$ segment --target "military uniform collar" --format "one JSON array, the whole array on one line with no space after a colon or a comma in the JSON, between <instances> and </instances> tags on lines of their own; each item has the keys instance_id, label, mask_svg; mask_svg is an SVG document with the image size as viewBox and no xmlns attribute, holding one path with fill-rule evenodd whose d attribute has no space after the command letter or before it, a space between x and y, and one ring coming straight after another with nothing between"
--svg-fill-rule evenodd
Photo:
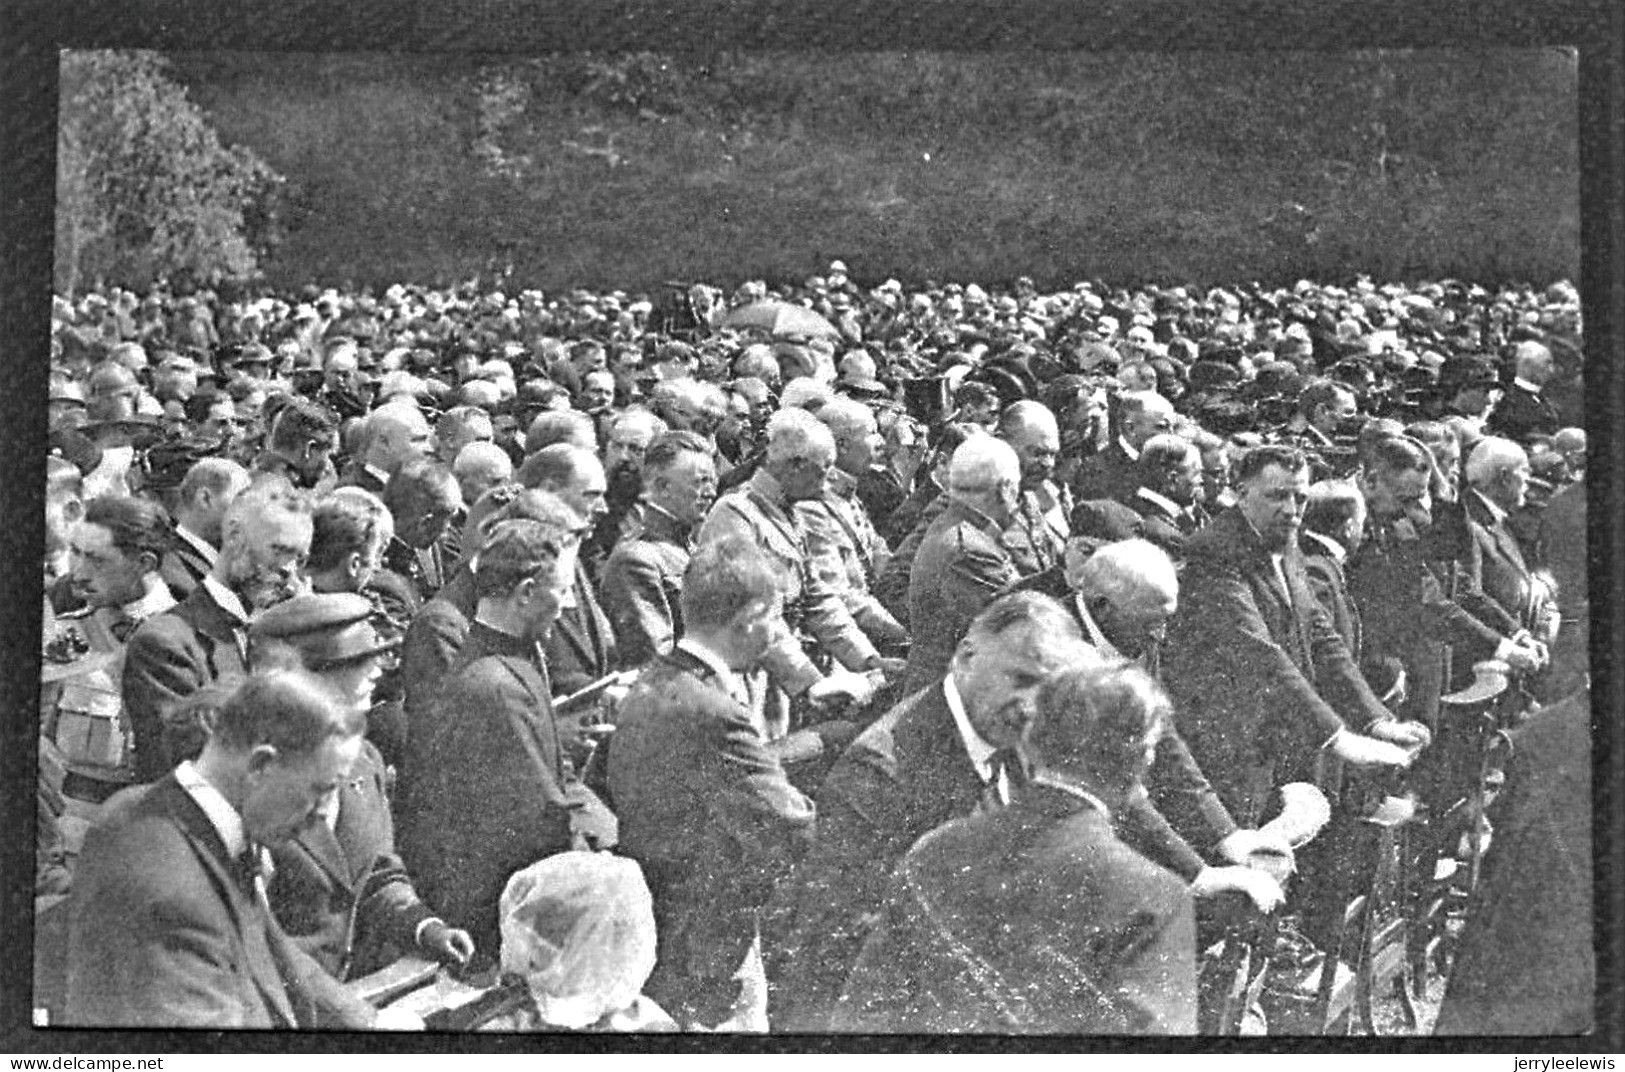
<instances>
[{"instance_id":1,"label":"military uniform collar","mask_svg":"<svg viewBox=\"0 0 1625 1072\"><path fill-rule=\"evenodd\" d=\"M962 499L956 498L949 491L950 498L949 509L954 509L959 511L979 528L987 532L996 534L1003 531L1003 527L996 522L989 515Z\"/></svg>"},{"instance_id":2,"label":"military uniform collar","mask_svg":"<svg viewBox=\"0 0 1625 1072\"><path fill-rule=\"evenodd\" d=\"M757 469L748 482L749 488L769 504L783 511L788 505L781 485L777 480L763 465Z\"/></svg>"},{"instance_id":3,"label":"military uniform collar","mask_svg":"<svg viewBox=\"0 0 1625 1072\"><path fill-rule=\"evenodd\" d=\"M667 538L686 545L691 545L693 541L693 526L684 523L669 511L655 503L643 499L643 528L645 538Z\"/></svg>"}]
</instances>

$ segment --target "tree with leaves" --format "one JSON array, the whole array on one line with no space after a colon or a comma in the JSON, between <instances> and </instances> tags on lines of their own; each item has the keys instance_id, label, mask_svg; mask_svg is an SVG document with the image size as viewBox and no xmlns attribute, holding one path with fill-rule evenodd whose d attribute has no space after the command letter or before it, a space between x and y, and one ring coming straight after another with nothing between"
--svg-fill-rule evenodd
<instances>
[{"instance_id":1,"label":"tree with leaves","mask_svg":"<svg viewBox=\"0 0 1625 1072\"><path fill-rule=\"evenodd\" d=\"M56 284L59 292L71 295L85 282L145 286L162 276L185 275L208 282L252 277L258 269L258 253L268 239L266 210L284 179L244 147L224 147L202 110L170 76L165 60L151 52L65 52L61 65L56 228Z\"/></svg>"}]
</instances>

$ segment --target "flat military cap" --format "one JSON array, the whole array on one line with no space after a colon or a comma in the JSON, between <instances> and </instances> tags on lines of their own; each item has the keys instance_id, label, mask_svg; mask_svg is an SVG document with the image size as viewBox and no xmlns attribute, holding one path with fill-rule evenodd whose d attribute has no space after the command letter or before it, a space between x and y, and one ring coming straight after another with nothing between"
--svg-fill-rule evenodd
<instances>
[{"instance_id":1,"label":"flat military cap","mask_svg":"<svg viewBox=\"0 0 1625 1072\"><path fill-rule=\"evenodd\" d=\"M306 668L318 672L371 657L395 648L400 641L381 638L371 621L376 612L373 604L363 596L350 593L315 593L293 597L260 613L249 625L250 640L257 650L267 642L280 642L297 650Z\"/></svg>"}]
</instances>

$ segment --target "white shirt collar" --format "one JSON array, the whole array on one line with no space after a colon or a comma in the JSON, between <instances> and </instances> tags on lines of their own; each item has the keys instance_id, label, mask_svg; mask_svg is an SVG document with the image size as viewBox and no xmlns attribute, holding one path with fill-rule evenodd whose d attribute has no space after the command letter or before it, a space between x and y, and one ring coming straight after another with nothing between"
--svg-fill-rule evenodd
<instances>
[{"instance_id":1,"label":"white shirt collar","mask_svg":"<svg viewBox=\"0 0 1625 1072\"><path fill-rule=\"evenodd\" d=\"M741 683L731 669L721 657L696 639L689 636L684 636L676 642L675 647L685 651L704 664L715 674L719 681L730 694L738 696L744 691Z\"/></svg>"},{"instance_id":2,"label":"white shirt collar","mask_svg":"<svg viewBox=\"0 0 1625 1072\"><path fill-rule=\"evenodd\" d=\"M1137 461L1140 455L1140 451L1130 445L1126 439L1120 435L1118 438L1118 444L1127 456L1132 460Z\"/></svg>"},{"instance_id":3,"label":"white shirt collar","mask_svg":"<svg viewBox=\"0 0 1625 1072\"><path fill-rule=\"evenodd\" d=\"M154 575L146 578L147 588L142 597L137 600L118 608L118 614L128 620L142 621L168 610L177 603L164 580Z\"/></svg>"},{"instance_id":4,"label":"white shirt collar","mask_svg":"<svg viewBox=\"0 0 1625 1072\"><path fill-rule=\"evenodd\" d=\"M984 783L991 779L994 773L993 756L997 749L981 737L970 722L951 672L944 679L943 686L946 702L973 766Z\"/></svg>"},{"instance_id":5,"label":"white shirt collar","mask_svg":"<svg viewBox=\"0 0 1625 1072\"><path fill-rule=\"evenodd\" d=\"M391 475L386 471L368 463L363 463L362 468L378 480L382 484L388 484Z\"/></svg>"},{"instance_id":6,"label":"white shirt collar","mask_svg":"<svg viewBox=\"0 0 1625 1072\"><path fill-rule=\"evenodd\" d=\"M1072 797L1099 811L1102 815L1109 818L1111 809L1095 794L1053 772L1039 771L1032 776L1032 783L1042 785Z\"/></svg>"},{"instance_id":7,"label":"white shirt collar","mask_svg":"<svg viewBox=\"0 0 1625 1072\"><path fill-rule=\"evenodd\" d=\"M1156 505L1165 511L1172 517L1176 518L1185 515L1185 509L1178 504L1159 493L1145 486L1141 486L1136 491L1136 496L1144 499Z\"/></svg>"},{"instance_id":8,"label":"white shirt collar","mask_svg":"<svg viewBox=\"0 0 1625 1072\"><path fill-rule=\"evenodd\" d=\"M1524 389L1532 394L1539 395L1542 389L1541 386L1535 384L1521 377L1514 377L1513 384Z\"/></svg>"},{"instance_id":9,"label":"white shirt collar","mask_svg":"<svg viewBox=\"0 0 1625 1072\"><path fill-rule=\"evenodd\" d=\"M247 846L247 833L242 819L237 811L224 797L197 769L192 760L184 760L175 768L174 773L178 782L209 819L224 844L228 857L232 859L239 857Z\"/></svg>"},{"instance_id":10,"label":"white shirt collar","mask_svg":"<svg viewBox=\"0 0 1625 1072\"><path fill-rule=\"evenodd\" d=\"M197 551L200 556L211 569L216 562L218 557L218 552L216 548L201 537L184 526L177 524L175 531L176 535Z\"/></svg>"},{"instance_id":11,"label":"white shirt collar","mask_svg":"<svg viewBox=\"0 0 1625 1072\"><path fill-rule=\"evenodd\" d=\"M202 579L202 585L221 608L236 619L239 624L246 625L250 617L237 595L211 574Z\"/></svg>"},{"instance_id":12,"label":"white shirt collar","mask_svg":"<svg viewBox=\"0 0 1625 1072\"><path fill-rule=\"evenodd\" d=\"M1125 658L1106 637L1092 616L1081 594L1075 594L1074 599L1085 631L1092 645L1102 657L1112 660Z\"/></svg>"},{"instance_id":13,"label":"white shirt collar","mask_svg":"<svg viewBox=\"0 0 1625 1072\"><path fill-rule=\"evenodd\" d=\"M1301 533L1315 543L1323 547L1334 560L1341 565L1346 561L1347 552L1339 542L1322 534L1305 529Z\"/></svg>"}]
</instances>

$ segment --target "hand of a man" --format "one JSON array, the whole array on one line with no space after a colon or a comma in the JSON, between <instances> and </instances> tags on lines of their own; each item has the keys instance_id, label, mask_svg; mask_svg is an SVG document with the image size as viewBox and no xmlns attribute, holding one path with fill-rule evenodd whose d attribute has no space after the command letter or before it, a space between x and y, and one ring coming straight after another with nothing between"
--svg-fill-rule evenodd
<instances>
[{"instance_id":1,"label":"hand of a man","mask_svg":"<svg viewBox=\"0 0 1625 1072\"><path fill-rule=\"evenodd\" d=\"M450 927L440 920L431 920L424 926L419 943L421 947L441 961L463 965L468 963L475 951L473 940L467 931Z\"/></svg>"},{"instance_id":2,"label":"hand of a man","mask_svg":"<svg viewBox=\"0 0 1625 1072\"><path fill-rule=\"evenodd\" d=\"M869 701L875 690L873 684L866 675L842 669L835 669L809 688L806 695L809 701L821 708L827 708L844 701L858 707Z\"/></svg>"},{"instance_id":3,"label":"hand of a man","mask_svg":"<svg viewBox=\"0 0 1625 1072\"><path fill-rule=\"evenodd\" d=\"M1504 653L1504 659L1513 670L1526 673L1537 671L1542 663L1540 653L1532 641L1526 642L1514 642Z\"/></svg>"},{"instance_id":4,"label":"hand of a man","mask_svg":"<svg viewBox=\"0 0 1625 1072\"><path fill-rule=\"evenodd\" d=\"M1191 894L1198 899L1210 897L1222 891L1233 890L1246 894L1260 912L1271 913L1284 902L1284 891L1275 879L1261 871L1241 866L1205 867L1191 883Z\"/></svg>"},{"instance_id":5,"label":"hand of a man","mask_svg":"<svg viewBox=\"0 0 1625 1072\"><path fill-rule=\"evenodd\" d=\"M383 1031L425 1031L425 1023L418 1015L396 1004L379 1011L373 1025L373 1029Z\"/></svg>"},{"instance_id":6,"label":"hand of a man","mask_svg":"<svg viewBox=\"0 0 1625 1072\"><path fill-rule=\"evenodd\" d=\"M894 681L901 677L907 664L904 658L880 657L877 662L876 666L888 681Z\"/></svg>"},{"instance_id":7,"label":"hand of a man","mask_svg":"<svg viewBox=\"0 0 1625 1072\"><path fill-rule=\"evenodd\" d=\"M1331 749L1334 754L1346 762L1358 766L1385 766L1403 768L1408 767L1411 760L1410 754L1404 749L1395 744L1368 736L1359 735L1346 730L1339 733L1332 743Z\"/></svg>"},{"instance_id":8,"label":"hand of a man","mask_svg":"<svg viewBox=\"0 0 1625 1072\"><path fill-rule=\"evenodd\" d=\"M1431 733L1424 724L1414 721L1384 720L1372 724L1368 729L1369 736L1409 749L1420 749L1426 747L1431 741Z\"/></svg>"},{"instance_id":9,"label":"hand of a man","mask_svg":"<svg viewBox=\"0 0 1625 1072\"><path fill-rule=\"evenodd\" d=\"M1233 864L1247 866L1257 857L1268 856L1292 861L1293 849L1284 838L1272 832L1265 832L1255 829L1238 829L1216 845L1217 855Z\"/></svg>"}]
</instances>

